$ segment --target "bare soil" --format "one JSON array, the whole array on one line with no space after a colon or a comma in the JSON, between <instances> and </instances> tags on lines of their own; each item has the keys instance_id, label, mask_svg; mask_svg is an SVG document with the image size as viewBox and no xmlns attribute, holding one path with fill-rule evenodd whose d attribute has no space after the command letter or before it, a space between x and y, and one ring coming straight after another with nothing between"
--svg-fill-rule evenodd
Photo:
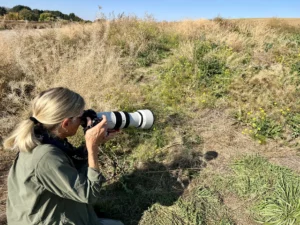
<instances>
[{"instance_id":1,"label":"bare soil","mask_svg":"<svg viewBox=\"0 0 300 225\"><path fill-rule=\"evenodd\" d=\"M201 116L191 122L194 124L198 124L198 131L204 142L203 152L212 151L216 151L218 154L218 158L209 162L206 169L211 171L210 174L227 174L229 171L229 165L231 161L246 155L254 155L258 154L269 159L269 161L278 165L286 167L296 172L300 172L300 157L296 155L299 153L296 148L294 149L284 146L280 143L275 141L269 141L266 145L262 145L254 141L249 136L242 134L243 127L239 127L235 125L235 121L228 116L228 113L217 110L204 110ZM233 195L228 196L223 196L223 202L228 207L232 219L239 225L253 225L257 224L254 220L247 208L251 205L252 201L251 200L247 201L241 199Z\"/></svg>"}]
</instances>

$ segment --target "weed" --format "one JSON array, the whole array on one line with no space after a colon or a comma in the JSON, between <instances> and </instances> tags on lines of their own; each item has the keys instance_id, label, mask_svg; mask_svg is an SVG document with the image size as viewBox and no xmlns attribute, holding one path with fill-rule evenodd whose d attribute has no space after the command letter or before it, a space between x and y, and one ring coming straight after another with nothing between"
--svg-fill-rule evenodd
<instances>
[{"instance_id":1,"label":"weed","mask_svg":"<svg viewBox=\"0 0 300 225\"><path fill-rule=\"evenodd\" d=\"M300 114L298 113L292 113L288 115L287 122L291 129L292 130L292 134L293 138L295 138L299 137L300 133L300 126L299 128L300 120Z\"/></svg>"},{"instance_id":2,"label":"weed","mask_svg":"<svg viewBox=\"0 0 300 225\"><path fill-rule=\"evenodd\" d=\"M300 189L299 187L300 177L292 172L291 170L271 164L264 158L257 156L248 156L236 161L232 165L234 175L221 179L226 186L231 191L246 199L251 199L254 203L250 206L255 217L259 222L269 224L298 224L300 219L299 209L300 205L299 198L300 200Z\"/></svg>"},{"instance_id":3,"label":"weed","mask_svg":"<svg viewBox=\"0 0 300 225\"><path fill-rule=\"evenodd\" d=\"M175 48L178 44L178 37L173 35L165 34L159 34L157 38L152 41L147 42L147 45L144 50L138 53L137 58L137 64L140 66L149 66L153 63L157 62L162 59L167 57L170 53L171 48Z\"/></svg>"},{"instance_id":4,"label":"weed","mask_svg":"<svg viewBox=\"0 0 300 225\"><path fill-rule=\"evenodd\" d=\"M261 144L265 144L268 137L274 139L274 138L279 137L283 134L286 121L287 121L290 109L285 110L281 109L275 113L278 115L268 115L266 111L262 108L259 108L259 111L247 111L249 112L241 111L236 114L236 118L249 128L247 128L242 131L242 134L246 134L251 136ZM277 105L274 105L274 108L278 109Z\"/></svg>"},{"instance_id":5,"label":"weed","mask_svg":"<svg viewBox=\"0 0 300 225\"><path fill-rule=\"evenodd\" d=\"M300 75L300 62L294 62L296 63L292 64L291 68L291 72L295 72L299 77Z\"/></svg>"},{"instance_id":6,"label":"weed","mask_svg":"<svg viewBox=\"0 0 300 225\"><path fill-rule=\"evenodd\" d=\"M256 208L258 215L257 220L262 223L267 223L271 225L283 224L284 225L295 225L300 223L300 179L288 179L284 176L282 176L279 182L276 184L274 193L269 196L269 197L264 199Z\"/></svg>"},{"instance_id":7,"label":"weed","mask_svg":"<svg viewBox=\"0 0 300 225\"><path fill-rule=\"evenodd\" d=\"M205 42L200 42L195 45L195 50L194 55L195 63L197 67L197 71L196 82L197 88L207 88L214 97L219 98L226 96L228 93L227 89L231 81L231 77L232 73L229 68L226 68L226 65L222 58L225 55L229 55L232 53L231 50L226 47L222 48L217 45L213 43Z\"/></svg>"}]
</instances>

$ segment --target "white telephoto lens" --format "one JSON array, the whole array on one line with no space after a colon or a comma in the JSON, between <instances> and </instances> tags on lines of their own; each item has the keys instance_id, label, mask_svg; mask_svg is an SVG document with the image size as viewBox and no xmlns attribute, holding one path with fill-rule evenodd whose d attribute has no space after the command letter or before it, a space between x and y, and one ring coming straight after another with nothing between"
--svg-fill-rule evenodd
<instances>
[{"instance_id":1,"label":"white telephoto lens","mask_svg":"<svg viewBox=\"0 0 300 225\"><path fill-rule=\"evenodd\" d=\"M130 127L134 127L144 129L150 129L152 126L154 122L154 118L153 113L149 110L147 109L143 109L145 110L139 110L135 112L131 113L121 111L107 112L98 112L97 115L100 118L102 118L102 115L105 115L107 119L107 123L108 129L120 129Z\"/></svg>"}]
</instances>

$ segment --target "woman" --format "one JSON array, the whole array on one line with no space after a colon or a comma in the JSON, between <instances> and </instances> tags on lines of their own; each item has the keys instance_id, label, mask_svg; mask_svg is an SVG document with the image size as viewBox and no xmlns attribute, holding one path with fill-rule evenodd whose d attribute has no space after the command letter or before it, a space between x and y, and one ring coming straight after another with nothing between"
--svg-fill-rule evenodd
<instances>
[{"instance_id":1,"label":"woman","mask_svg":"<svg viewBox=\"0 0 300 225\"><path fill-rule=\"evenodd\" d=\"M86 131L85 135L86 147L77 149L68 143L66 138L75 134L81 123L81 118L85 105L84 99L78 94L66 88L59 87L44 91L33 100L31 117L23 121L4 142L4 148L20 151L9 172L8 179L7 218L8 225L47 224L104 225L118 225L123 223L119 221L98 219L91 205L101 198L100 193L101 185L105 181L99 170L98 159L98 146L109 139L106 127L107 123L105 115L100 123ZM87 123L91 123L89 117Z\"/></svg>"}]
</instances>

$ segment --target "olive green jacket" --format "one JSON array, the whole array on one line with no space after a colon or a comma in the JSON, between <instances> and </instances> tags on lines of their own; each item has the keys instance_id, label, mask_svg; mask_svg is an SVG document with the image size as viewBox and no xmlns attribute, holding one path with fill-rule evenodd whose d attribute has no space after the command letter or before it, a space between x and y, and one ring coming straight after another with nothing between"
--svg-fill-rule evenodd
<instances>
[{"instance_id":1,"label":"olive green jacket","mask_svg":"<svg viewBox=\"0 0 300 225\"><path fill-rule=\"evenodd\" d=\"M9 225L32 225L36 224L53 225L69 224L80 225L99 225L99 221L93 209L92 204L99 200L101 185L104 179L99 172L91 168L85 167L80 171L76 169L71 159L63 151L52 145L46 144L36 147L31 153L21 152L15 160L10 170L8 177L7 221Z\"/></svg>"}]
</instances>

